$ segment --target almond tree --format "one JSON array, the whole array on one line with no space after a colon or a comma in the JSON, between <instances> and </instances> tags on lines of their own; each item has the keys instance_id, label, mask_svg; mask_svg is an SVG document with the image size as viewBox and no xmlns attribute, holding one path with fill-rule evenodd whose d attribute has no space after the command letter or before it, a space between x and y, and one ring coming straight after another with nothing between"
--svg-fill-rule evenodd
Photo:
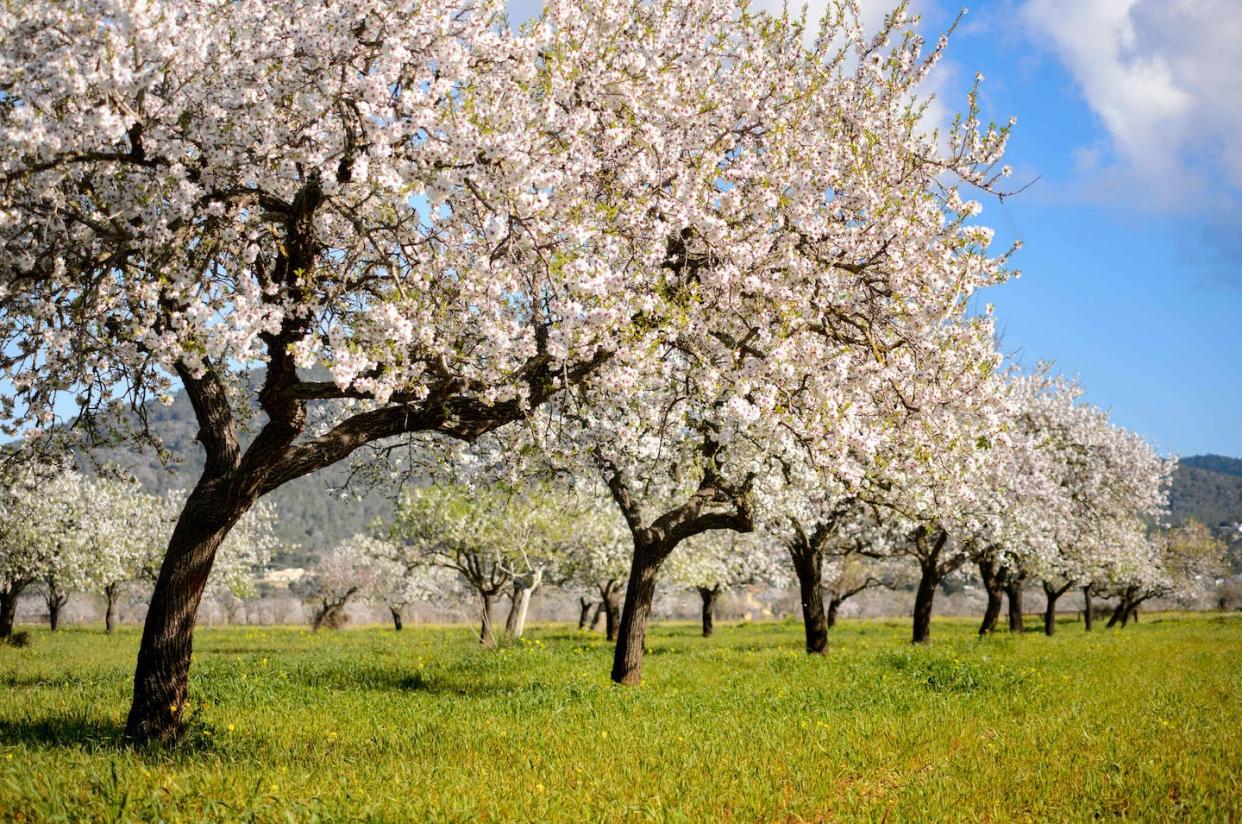
<instances>
[{"instance_id":1,"label":"almond tree","mask_svg":"<svg viewBox=\"0 0 1242 824\"><path fill-rule=\"evenodd\" d=\"M310 605L312 612L312 629L316 631L323 627L336 629L345 622L345 609L351 599L367 591L374 583L378 569L371 563L372 557L368 543L373 540L363 535L356 535L343 541L320 556L304 576L291 586L291 591Z\"/></svg>"},{"instance_id":2,"label":"almond tree","mask_svg":"<svg viewBox=\"0 0 1242 824\"><path fill-rule=\"evenodd\" d=\"M606 640L615 642L620 619L621 600L630 566L632 542L626 525L603 490L595 490L595 496L587 495L585 511L580 522L578 543L567 556L565 569L568 582L591 593L591 598L580 597L581 612L578 629L586 629L592 606L596 607L594 622L601 614L604 618ZM598 604L593 600L597 595L599 599Z\"/></svg>"},{"instance_id":3,"label":"almond tree","mask_svg":"<svg viewBox=\"0 0 1242 824\"><path fill-rule=\"evenodd\" d=\"M137 483L130 480L101 477L92 480L85 504L84 527L81 539L88 562L87 589L103 594L105 601L105 631L110 634L114 631L116 623L116 607L122 591L142 578L150 558L162 552L172 527L165 502L158 497L142 492Z\"/></svg>"},{"instance_id":4,"label":"almond tree","mask_svg":"<svg viewBox=\"0 0 1242 824\"><path fill-rule=\"evenodd\" d=\"M1172 464L1160 458L1144 439L1111 423L1105 410L1081 402L1082 390L1076 382L1052 375L1045 365L1028 375L1015 377L1011 383L1013 402L1006 442L998 454L1007 459L993 486L1006 490L998 512L1001 531L988 537L989 553L979 561L990 603L980 633L989 631L998 611L1000 589L1008 594L1011 631L1022 631L1022 593L1027 576L1038 578L1045 593L1044 630L1053 634L1057 601L1074 586L1082 586L1089 600L1093 578L1113 563L1125 563L1123 556L1150 524L1158 522L1167 508L1167 491Z\"/></svg>"},{"instance_id":5,"label":"almond tree","mask_svg":"<svg viewBox=\"0 0 1242 824\"><path fill-rule=\"evenodd\" d=\"M1226 571L1224 544L1203 524L1192 520L1177 527L1154 530L1141 541L1132 544L1138 563L1116 566L1110 578L1100 584L1101 593L1118 597L1118 603L1108 623L1109 628L1119 623L1124 627L1137 616L1137 608L1148 599L1168 598L1191 600L1219 581Z\"/></svg>"},{"instance_id":6,"label":"almond tree","mask_svg":"<svg viewBox=\"0 0 1242 824\"><path fill-rule=\"evenodd\" d=\"M394 520L389 530L390 544L398 554L395 559L410 569L429 564L458 572L480 599L480 642L486 646L495 646L497 642L493 611L496 600L514 578L515 568L523 563L521 536L512 531L513 526L526 518L529 502L519 492L504 484L494 482L488 485L440 484L409 488L402 494Z\"/></svg>"},{"instance_id":7,"label":"almond tree","mask_svg":"<svg viewBox=\"0 0 1242 824\"><path fill-rule=\"evenodd\" d=\"M509 30L499 0L465 0L411 5L393 0L356 0L298 8L252 0L199 9L169 0L106 0L85 6L37 0L13 5L0 20L0 376L15 389L0 411L7 432L50 442L106 436L114 407L165 397L179 382L194 406L206 462L169 539L140 646L127 733L132 740L176 738L186 694L195 614L221 541L258 499L287 482L342 460L362 445L427 430L468 440L513 421L615 358L716 330L756 295L777 304L769 316L746 319L764 329L819 305L805 325L840 344L885 356L892 321L916 333L998 271L981 250L990 235L964 225L973 209L942 188L946 170L986 184L1003 148L1007 130L981 126L972 111L940 144L916 128L921 108L911 95L940 52L923 55L902 14L876 41L866 40L850 3L829 14L827 35L808 48L797 26L753 14L730 0L638 5L626 0L554 0L520 33ZM359 403L312 429L316 408L345 399ZM253 402L262 413L244 450L240 434ZM630 387L600 377L599 390L625 397ZM75 398L77 411L62 421L62 395ZM311 366L327 368L330 380L308 378Z\"/></svg>"},{"instance_id":8,"label":"almond tree","mask_svg":"<svg viewBox=\"0 0 1242 824\"><path fill-rule=\"evenodd\" d=\"M77 583L82 564L82 557L74 534L81 508L81 476L56 464L41 464L23 460L5 462L4 467L4 483L0 485L0 641L11 637L18 598L31 585L41 580L47 582L49 614L54 624L68 587Z\"/></svg>"},{"instance_id":9,"label":"almond tree","mask_svg":"<svg viewBox=\"0 0 1242 824\"><path fill-rule=\"evenodd\" d=\"M752 536L726 531L713 531L689 539L681 549L670 557L667 574L668 581L676 586L694 589L702 599L702 636L709 637L713 634L715 606L720 595L741 586L755 584L775 584L783 580L784 566L771 546Z\"/></svg>"},{"instance_id":10,"label":"almond tree","mask_svg":"<svg viewBox=\"0 0 1242 824\"><path fill-rule=\"evenodd\" d=\"M86 523L87 503L90 496L89 482L76 472L66 471L53 477L28 498L25 517L30 518L33 528L30 540L33 548L40 558L42 571L40 577L51 631L59 629L60 613L72 592L86 588L90 565L85 538L94 525Z\"/></svg>"},{"instance_id":11,"label":"almond tree","mask_svg":"<svg viewBox=\"0 0 1242 824\"><path fill-rule=\"evenodd\" d=\"M404 612L414 603L439 601L460 595L460 577L453 571L434 565L407 565L398 560L402 554L400 549L387 540L365 536L355 536L351 541L359 546L368 561L370 585L365 597L389 610L395 631L402 631Z\"/></svg>"}]
</instances>

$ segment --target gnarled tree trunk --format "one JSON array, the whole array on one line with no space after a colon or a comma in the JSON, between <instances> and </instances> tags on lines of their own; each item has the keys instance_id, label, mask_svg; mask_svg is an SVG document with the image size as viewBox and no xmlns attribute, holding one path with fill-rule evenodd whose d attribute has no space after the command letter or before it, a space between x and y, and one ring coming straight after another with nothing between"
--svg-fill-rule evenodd
<instances>
[{"instance_id":1,"label":"gnarled tree trunk","mask_svg":"<svg viewBox=\"0 0 1242 824\"><path fill-rule=\"evenodd\" d=\"M593 602L581 595L579 599L580 613L580 617L578 623L578 630L582 631L586 629L588 623Z\"/></svg>"},{"instance_id":2,"label":"gnarled tree trunk","mask_svg":"<svg viewBox=\"0 0 1242 824\"><path fill-rule=\"evenodd\" d=\"M1004 570L991 558L984 558L979 561L978 566L987 597L987 602L984 615L978 632L980 636L992 633L995 629L1003 605L1004 587Z\"/></svg>"},{"instance_id":3,"label":"gnarled tree trunk","mask_svg":"<svg viewBox=\"0 0 1242 824\"><path fill-rule=\"evenodd\" d=\"M710 637L714 631L714 608L719 591L719 586L710 588L701 586L697 588L702 600L702 633L703 637Z\"/></svg>"},{"instance_id":4,"label":"gnarled tree trunk","mask_svg":"<svg viewBox=\"0 0 1242 824\"><path fill-rule=\"evenodd\" d=\"M1045 581L1042 585L1046 596L1046 603L1044 615L1044 626L1046 636L1052 636L1055 632L1055 612L1056 604L1060 597L1072 587L1072 582L1059 587L1054 586Z\"/></svg>"},{"instance_id":5,"label":"gnarled tree trunk","mask_svg":"<svg viewBox=\"0 0 1242 824\"><path fill-rule=\"evenodd\" d=\"M807 654L826 654L828 647L828 625L825 610L822 585L823 553L812 547L808 541L799 540L790 545L790 553L799 584L800 599L803 617Z\"/></svg>"},{"instance_id":6,"label":"gnarled tree trunk","mask_svg":"<svg viewBox=\"0 0 1242 824\"><path fill-rule=\"evenodd\" d=\"M606 640L614 643L618 638L621 616L621 585L619 581L609 581L602 590L602 607L604 615ZM592 625L593 630L599 615L598 611Z\"/></svg>"},{"instance_id":7,"label":"gnarled tree trunk","mask_svg":"<svg viewBox=\"0 0 1242 824\"><path fill-rule=\"evenodd\" d=\"M403 627L403 618L401 610L391 606L389 608L395 631L402 631Z\"/></svg>"},{"instance_id":8,"label":"gnarled tree trunk","mask_svg":"<svg viewBox=\"0 0 1242 824\"><path fill-rule=\"evenodd\" d=\"M108 585L104 588L105 606L105 630L108 635L114 633L116 622L116 603L119 591L119 583L113 583Z\"/></svg>"},{"instance_id":9,"label":"gnarled tree trunk","mask_svg":"<svg viewBox=\"0 0 1242 824\"><path fill-rule=\"evenodd\" d=\"M29 580L18 579L10 582L6 585L0 588L0 641L12 637L17 601L21 594L30 583Z\"/></svg>"},{"instance_id":10,"label":"gnarled tree trunk","mask_svg":"<svg viewBox=\"0 0 1242 824\"><path fill-rule=\"evenodd\" d=\"M487 647L496 647L496 640L493 631L493 605L495 592L480 592L481 604L481 625L479 637L481 644Z\"/></svg>"},{"instance_id":11,"label":"gnarled tree trunk","mask_svg":"<svg viewBox=\"0 0 1242 824\"><path fill-rule=\"evenodd\" d=\"M844 602L846 598L840 595L834 593L830 598L827 613L827 627L830 629L834 627L836 623L840 607Z\"/></svg>"},{"instance_id":12,"label":"gnarled tree trunk","mask_svg":"<svg viewBox=\"0 0 1242 824\"><path fill-rule=\"evenodd\" d=\"M1093 628L1093 617L1094 619L1093 609L1092 586L1088 585L1082 588L1084 601L1084 625L1085 631L1091 632Z\"/></svg>"},{"instance_id":13,"label":"gnarled tree trunk","mask_svg":"<svg viewBox=\"0 0 1242 824\"><path fill-rule=\"evenodd\" d=\"M939 571L937 561L933 559L920 561L921 574L917 589L913 617L913 628L912 643L925 644L930 641L930 623L932 614L935 591L941 577Z\"/></svg>"},{"instance_id":14,"label":"gnarled tree trunk","mask_svg":"<svg viewBox=\"0 0 1242 824\"><path fill-rule=\"evenodd\" d=\"M1025 575L1013 574L1006 583L1005 587L1008 603L1008 615L1009 631L1017 633L1024 632L1023 613L1023 593L1025 581Z\"/></svg>"},{"instance_id":15,"label":"gnarled tree trunk","mask_svg":"<svg viewBox=\"0 0 1242 824\"><path fill-rule=\"evenodd\" d=\"M506 630L508 634L515 638L521 638L523 635L531 597L533 593L540 585L542 581L543 569L536 569L531 574L515 580L514 600Z\"/></svg>"},{"instance_id":16,"label":"gnarled tree trunk","mask_svg":"<svg viewBox=\"0 0 1242 824\"><path fill-rule=\"evenodd\" d=\"M611 679L619 684L636 685L640 683L645 640L658 573L667 553L655 546L638 544L636 540L630 575L618 630Z\"/></svg>"},{"instance_id":17,"label":"gnarled tree trunk","mask_svg":"<svg viewBox=\"0 0 1242 824\"><path fill-rule=\"evenodd\" d=\"M127 721L126 736L132 741L158 740L167 742L179 736L192 652L192 636L198 609L216 551L228 532L253 503L205 478L191 493L175 526L151 598L136 665L133 701Z\"/></svg>"},{"instance_id":18,"label":"gnarled tree trunk","mask_svg":"<svg viewBox=\"0 0 1242 824\"><path fill-rule=\"evenodd\" d=\"M69 593L62 590L55 577L50 576L45 579L46 590L45 595L45 603L47 607L50 631L59 630L61 610L68 601Z\"/></svg>"}]
</instances>

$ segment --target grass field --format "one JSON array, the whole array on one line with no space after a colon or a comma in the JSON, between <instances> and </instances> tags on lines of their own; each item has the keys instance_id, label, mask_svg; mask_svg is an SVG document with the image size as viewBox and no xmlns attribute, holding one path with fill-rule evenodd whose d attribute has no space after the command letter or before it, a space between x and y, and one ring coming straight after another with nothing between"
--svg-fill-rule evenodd
<instances>
[{"instance_id":1,"label":"grass field","mask_svg":"<svg viewBox=\"0 0 1242 824\"><path fill-rule=\"evenodd\" d=\"M109 639L94 628L35 633L31 648L0 648L0 820L554 821L1059 820L1242 821L1242 618L1157 615L1124 630L1086 634L1069 622L1051 639L1035 634L976 639L973 621L936 621L931 648L910 648L905 622L845 622L833 631L831 656L813 660L800 651L801 627L794 623L723 625L713 639L701 639L692 624L660 626L651 637L642 688L618 688L607 681L611 649L602 640L561 626L536 627L521 647L481 651L464 628L361 629L314 634L298 628L201 629L196 635L191 733L171 752L125 750L116 744L128 699L138 633L131 629Z\"/></svg>"}]
</instances>

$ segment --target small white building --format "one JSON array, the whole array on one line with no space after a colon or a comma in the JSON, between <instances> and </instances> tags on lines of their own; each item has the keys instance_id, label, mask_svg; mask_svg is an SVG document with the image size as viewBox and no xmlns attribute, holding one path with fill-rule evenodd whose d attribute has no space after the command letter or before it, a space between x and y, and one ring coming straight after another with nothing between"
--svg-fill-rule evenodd
<instances>
[{"instance_id":1,"label":"small white building","mask_svg":"<svg viewBox=\"0 0 1242 824\"><path fill-rule=\"evenodd\" d=\"M301 579L306 573L305 568L283 568L266 571L259 579L259 582L275 588L287 589L293 583Z\"/></svg>"}]
</instances>

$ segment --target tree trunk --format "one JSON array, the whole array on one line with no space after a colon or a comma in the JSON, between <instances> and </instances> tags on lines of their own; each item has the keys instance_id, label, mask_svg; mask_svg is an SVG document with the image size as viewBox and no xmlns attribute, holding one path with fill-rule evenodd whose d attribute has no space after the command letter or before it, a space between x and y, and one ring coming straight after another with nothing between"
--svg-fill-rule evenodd
<instances>
[{"instance_id":1,"label":"tree trunk","mask_svg":"<svg viewBox=\"0 0 1242 824\"><path fill-rule=\"evenodd\" d=\"M799 547L790 547L791 556L799 584L801 606L803 615L806 650L808 654L826 654L828 647L828 627L823 600L822 573L823 554L808 546L804 545Z\"/></svg>"},{"instance_id":2,"label":"tree trunk","mask_svg":"<svg viewBox=\"0 0 1242 824\"><path fill-rule=\"evenodd\" d=\"M840 606L844 603L845 598L835 594L830 597L827 613L827 627L830 629L834 627L837 621Z\"/></svg>"},{"instance_id":3,"label":"tree trunk","mask_svg":"<svg viewBox=\"0 0 1242 824\"><path fill-rule=\"evenodd\" d=\"M169 742L179 737L192 653L192 637L197 613L217 549L228 533L253 502L208 480L201 480L188 498L174 529L154 588L146 618L136 666L133 699L126 726L126 737L135 743L153 740Z\"/></svg>"},{"instance_id":4,"label":"tree trunk","mask_svg":"<svg viewBox=\"0 0 1242 824\"><path fill-rule=\"evenodd\" d=\"M987 603L981 624L978 632L980 636L992 633L995 629L1002 608L1004 592L1003 576L1002 571L992 559L979 560L979 569L987 597Z\"/></svg>"},{"instance_id":5,"label":"tree trunk","mask_svg":"<svg viewBox=\"0 0 1242 824\"><path fill-rule=\"evenodd\" d=\"M604 617L607 610L607 604L605 600L601 600L598 604L591 619L589 627L590 631L594 632L598 629L600 620ZM609 640L615 640L615 638L609 638Z\"/></svg>"},{"instance_id":6,"label":"tree trunk","mask_svg":"<svg viewBox=\"0 0 1242 824\"><path fill-rule=\"evenodd\" d=\"M1106 626L1106 629L1111 628L1121 621L1124 616L1129 612L1129 605L1127 599L1123 596L1121 601L1114 610Z\"/></svg>"},{"instance_id":7,"label":"tree trunk","mask_svg":"<svg viewBox=\"0 0 1242 824\"><path fill-rule=\"evenodd\" d=\"M930 643L930 627L935 591L940 579L935 559L921 562L921 575L917 589L913 617L913 631L912 642L919 644Z\"/></svg>"},{"instance_id":8,"label":"tree trunk","mask_svg":"<svg viewBox=\"0 0 1242 824\"><path fill-rule=\"evenodd\" d=\"M588 623L592 602L585 597L580 596L579 602L580 606L580 616L578 624L578 630L582 631L586 629Z\"/></svg>"},{"instance_id":9,"label":"tree trunk","mask_svg":"<svg viewBox=\"0 0 1242 824\"><path fill-rule=\"evenodd\" d=\"M511 627L507 627L507 631L515 638L523 637L530 601L534 591L542 582L543 569L536 569L529 577L519 582L520 589L515 591L515 599L513 613L513 622Z\"/></svg>"},{"instance_id":10,"label":"tree trunk","mask_svg":"<svg viewBox=\"0 0 1242 824\"><path fill-rule=\"evenodd\" d=\"M632 560L630 575L618 630L611 679L620 684L635 686L640 685L645 638L655 591L657 572L668 553L655 546L643 546L636 543Z\"/></svg>"},{"instance_id":11,"label":"tree trunk","mask_svg":"<svg viewBox=\"0 0 1242 824\"><path fill-rule=\"evenodd\" d=\"M708 637L712 636L714 629L713 623L714 615L714 606L719 591L719 587L709 588L701 586L697 588L702 600L702 633L703 637Z\"/></svg>"},{"instance_id":12,"label":"tree trunk","mask_svg":"<svg viewBox=\"0 0 1242 824\"><path fill-rule=\"evenodd\" d=\"M496 643L492 627L492 616L494 593L481 592L482 610L480 636L480 643L487 647L495 647Z\"/></svg>"},{"instance_id":13,"label":"tree trunk","mask_svg":"<svg viewBox=\"0 0 1242 824\"><path fill-rule=\"evenodd\" d=\"M511 636L515 635L521 588L521 582L515 579L513 582L510 594L510 607L506 618L505 629L505 634Z\"/></svg>"},{"instance_id":14,"label":"tree trunk","mask_svg":"<svg viewBox=\"0 0 1242 824\"><path fill-rule=\"evenodd\" d=\"M9 639L12 635L15 618L15 614L18 598L29 583L28 581L13 581L0 589L0 640Z\"/></svg>"},{"instance_id":15,"label":"tree trunk","mask_svg":"<svg viewBox=\"0 0 1242 824\"><path fill-rule=\"evenodd\" d=\"M48 577L46 583L45 603L47 607L50 631L56 632L59 628L61 611L68 599L68 593L62 592L54 577Z\"/></svg>"},{"instance_id":16,"label":"tree trunk","mask_svg":"<svg viewBox=\"0 0 1242 824\"><path fill-rule=\"evenodd\" d=\"M1008 602L1008 613L1009 631L1021 634L1024 630L1023 615L1023 592L1025 580L1025 575L1014 575L1005 585Z\"/></svg>"},{"instance_id":17,"label":"tree trunk","mask_svg":"<svg viewBox=\"0 0 1242 824\"><path fill-rule=\"evenodd\" d=\"M1055 609L1057 601L1064 590L1060 591L1052 589L1045 585L1046 603L1044 617L1044 628L1046 636L1053 636L1055 632Z\"/></svg>"},{"instance_id":18,"label":"tree trunk","mask_svg":"<svg viewBox=\"0 0 1242 824\"><path fill-rule=\"evenodd\" d=\"M105 586L104 593L106 605L105 612L105 630L108 635L114 632L116 621L116 602L118 593L119 585L115 583Z\"/></svg>"},{"instance_id":19,"label":"tree trunk","mask_svg":"<svg viewBox=\"0 0 1242 824\"><path fill-rule=\"evenodd\" d=\"M395 631L401 631L403 628L403 622L401 610L390 606L390 611Z\"/></svg>"},{"instance_id":20,"label":"tree trunk","mask_svg":"<svg viewBox=\"0 0 1242 824\"><path fill-rule=\"evenodd\" d=\"M621 621L621 608L620 589L619 585L612 585L605 596L603 604L604 608L606 640L613 643L617 640Z\"/></svg>"},{"instance_id":21,"label":"tree trunk","mask_svg":"<svg viewBox=\"0 0 1242 824\"><path fill-rule=\"evenodd\" d=\"M1084 607L1084 619L1085 631L1091 632L1093 628L1093 609L1092 588L1089 584L1088 586L1083 587Z\"/></svg>"}]
</instances>

